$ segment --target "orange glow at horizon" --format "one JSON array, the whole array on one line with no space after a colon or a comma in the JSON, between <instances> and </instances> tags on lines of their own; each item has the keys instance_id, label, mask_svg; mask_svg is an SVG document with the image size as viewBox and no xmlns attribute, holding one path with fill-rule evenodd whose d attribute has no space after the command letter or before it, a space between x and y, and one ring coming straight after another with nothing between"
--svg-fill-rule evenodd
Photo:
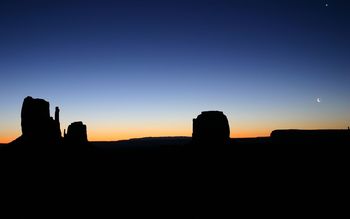
<instances>
[{"instance_id":1,"label":"orange glow at horizon","mask_svg":"<svg viewBox=\"0 0 350 219\"><path fill-rule=\"evenodd\" d=\"M13 141L18 138L21 134L20 131L16 131L18 132L2 132L0 138L0 143L9 143Z\"/></svg>"},{"instance_id":2,"label":"orange glow at horizon","mask_svg":"<svg viewBox=\"0 0 350 219\"><path fill-rule=\"evenodd\" d=\"M99 123L89 126L90 123L87 123L87 132L89 141L111 141L126 140L134 138L153 137L176 136L185 136L192 137L192 125L188 123L176 122L170 122L165 124L153 122L150 126L150 123L136 124L132 123L124 124L119 127L112 124ZM343 125L341 121L319 122L303 120L301 121L272 121L258 124L253 120L250 121L247 119L240 121L237 119L233 121L229 121L230 125L230 138L245 138L264 137L268 137L273 130L278 129L320 129L324 128L333 129L341 129ZM21 130L13 127L11 131L5 130L0 130L0 143L10 143L21 135ZM63 136L63 128L67 125L62 125L61 127Z\"/></svg>"},{"instance_id":3,"label":"orange glow at horizon","mask_svg":"<svg viewBox=\"0 0 350 219\"><path fill-rule=\"evenodd\" d=\"M165 132L154 133L152 132L143 132L137 133L133 132L117 133L110 135L109 136L108 133L101 134L103 133L94 133L88 134L88 140L91 141L111 141L126 140L135 138L154 137L174 137L179 136L190 137L192 136L192 132L187 132L183 131L185 132L171 132L173 133ZM230 134L230 138L246 138L263 137L267 137L270 135L271 131L265 131L267 132L260 131L262 132L235 132Z\"/></svg>"},{"instance_id":4,"label":"orange glow at horizon","mask_svg":"<svg viewBox=\"0 0 350 219\"><path fill-rule=\"evenodd\" d=\"M126 140L134 138L152 137L179 136L183 136L192 137L192 131L185 130L163 131L155 131L145 130L131 131L127 130L123 131L99 131L90 131L90 133L88 129L88 141L111 141ZM253 131L251 132L247 131L241 132L235 131L231 133L230 138L240 138L259 137L270 136L270 131ZM10 143L21 135L20 133L9 133L5 136L0 136L0 143Z\"/></svg>"}]
</instances>

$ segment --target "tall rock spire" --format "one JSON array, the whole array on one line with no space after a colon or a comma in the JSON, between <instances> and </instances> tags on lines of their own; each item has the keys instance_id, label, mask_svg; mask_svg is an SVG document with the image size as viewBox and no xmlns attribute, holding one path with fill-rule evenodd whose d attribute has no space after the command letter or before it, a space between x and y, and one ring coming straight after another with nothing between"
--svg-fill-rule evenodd
<instances>
[{"instance_id":1,"label":"tall rock spire","mask_svg":"<svg viewBox=\"0 0 350 219\"><path fill-rule=\"evenodd\" d=\"M55 120L56 128L56 132L59 136L60 139L62 137L61 133L60 124L59 115L60 111L59 107L56 106L55 111Z\"/></svg>"}]
</instances>

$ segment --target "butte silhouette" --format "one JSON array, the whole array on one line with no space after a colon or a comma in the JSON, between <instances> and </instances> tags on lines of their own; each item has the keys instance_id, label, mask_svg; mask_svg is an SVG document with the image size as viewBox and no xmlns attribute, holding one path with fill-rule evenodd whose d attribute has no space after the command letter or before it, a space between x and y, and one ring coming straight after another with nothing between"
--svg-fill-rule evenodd
<instances>
[{"instance_id":1,"label":"butte silhouette","mask_svg":"<svg viewBox=\"0 0 350 219\"><path fill-rule=\"evenodd\" d=\"M29 96L24 99L22 106L21 115L21 121L22 135L18 138L9 144L17 145L40 146L56 146L64 144L83 144L88 143L86 126L81 122L74 122L68 127L68 131L63 138L61 133L59 115L60 111L59 107L55 107L55 115L53 119L50 115L50 106L49 102L43 99L33 98Z\"/></svg>"},{"instance_id":2,"label":"butte silhouette","mask_svg":"<svg viewBox=\"0 0 350 219\"><path fill-rule=\"evenodd\" d=\"M220 111L203 111L197 118L193 119L193 127L192 140L195 145L227 145L230 141L230 129L227 117Z\"/></svg>"}]
</instances>

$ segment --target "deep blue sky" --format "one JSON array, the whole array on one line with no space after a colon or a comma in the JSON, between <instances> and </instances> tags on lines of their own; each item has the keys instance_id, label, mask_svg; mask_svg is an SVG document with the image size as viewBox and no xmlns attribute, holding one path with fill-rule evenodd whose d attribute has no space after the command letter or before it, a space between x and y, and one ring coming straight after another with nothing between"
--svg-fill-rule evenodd
<instances>
[{"instance_id":1,"label":"deep blue sky","mask_svg":"<svg viewBox=\"0 0 350 219\"><path fill-rule=\"evenodd\" d=\"M222 110L228 116L231 127L231 137L267 135L275 128L346 128L350 122L350 0L328 0L328 8L323 0L243 0L214 0L112 1L12 1L0 1L0 141L6 142L20 134L20 109L24 97L29 95L50 100L52 112L56 105L61 107L62 130L72 121L83 120L88 126L90 140L107 140L133 137L167 135L191 135L192 119L205 110ZM317 97L321 97L321 103L316 102Z\"/></svg>"}]
</instances>

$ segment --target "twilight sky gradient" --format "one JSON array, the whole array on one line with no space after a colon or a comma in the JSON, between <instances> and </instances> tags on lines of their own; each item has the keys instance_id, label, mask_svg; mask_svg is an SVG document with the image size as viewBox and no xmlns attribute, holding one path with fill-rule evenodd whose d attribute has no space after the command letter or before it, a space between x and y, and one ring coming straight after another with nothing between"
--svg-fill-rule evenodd
<instances>
[{"instance_id":1,"label":"twilight sky gradient","mask_svg":"<svg viewBox=\"0 0 350 219\"><path fill-rule=\"evenodd\" d=\"M28 96L49 100L52 116L56 105L61 108L61 125L62 131L73 121L82 121L87 124L89 140L114 140L148 136L190 136L192 132L192 119L205 110L221 110L228 116L231 129L231 137L249 137L269 135L272 130L280 128L314 129L319 128L347 128L350 123L350 0L328 0L329 7L325 7L325 0L196 0L136 0L114 1L97 0L23 1L0 1L0 142L10 142L21 134L20 113L23 99ZM317 97L321 98L321 103L316 102Z\"/></svg>"}]
</instances>

